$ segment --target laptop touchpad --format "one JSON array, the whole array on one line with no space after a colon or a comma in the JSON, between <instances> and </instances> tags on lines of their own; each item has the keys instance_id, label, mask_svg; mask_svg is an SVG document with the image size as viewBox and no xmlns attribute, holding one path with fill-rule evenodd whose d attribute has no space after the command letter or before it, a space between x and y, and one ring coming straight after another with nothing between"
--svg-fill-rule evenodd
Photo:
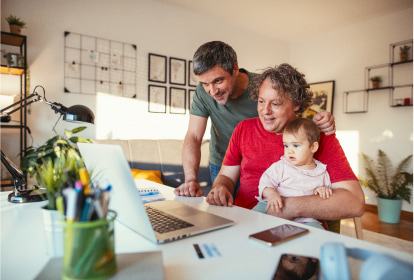
<instances>
[{"instance_id":1,"label":"laptop touchpad","mask_svg":"<svg viewBox=\"0 0 414 280\"><path fill-rule=\"evenodd\" d=\"M176 207L174 208L169 208L168 211L169 213L182 217L186 217L196 215L202 212L194 208L188 207Z\"/></svg>"}]
</instances>

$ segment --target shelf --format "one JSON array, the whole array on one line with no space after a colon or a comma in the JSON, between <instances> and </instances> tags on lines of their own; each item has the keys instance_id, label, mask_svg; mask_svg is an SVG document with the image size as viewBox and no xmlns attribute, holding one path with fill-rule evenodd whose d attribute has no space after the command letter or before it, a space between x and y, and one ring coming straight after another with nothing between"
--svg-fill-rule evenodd
<instances>
[{"instance_id":1,"label":"shelf","mask_svg":"<svg viewBox=\"0 0 414 280\"><path fill-rule=\"evenodd\" d=\"M1 32L1 43L4 44L9 45L16 46L20 47L25 42L26 36L18 35L10 33L5 32Z\"/></svg>"},{"instance_id":2,"label":"shelf","mask_svg":"<svg viewBox=\"0 0 414 280\"><path fill-rule=\"evenodd\" d=\"M8 74L20 76L24 73L25 69L24 68L12 67L9 68L9 67L2 65L1 66L1 74Z\"/></svg>"},{"instance_id":3,"label":"shelf","mask_svg":"<svg viewBox=\"0 0 414 280\"><path fill-rule=\"evenodd\" d=\"M394 85L394 67L400 65L411 63L413 63L413 39L394 43L390 45L390 63L371 66L365 68L365 89L361 90L344 91L343 97L344 103L343 111L345 114L356 113L364 113L368 112L368 98L369 92L374 91L389 90L389 106L394 108L399 107L412 107L413 97L413 85L411 79L411 84L399 85ZM401 57L396 55L399 54L400 47L406 45L410 47L411 51L408 55L408 60L395 62L396 57L400 58ZM378 76L382 78L383 85L388 85L382 87L374 88L370 87L371 77Z\"/></svg>"}]
</instances>

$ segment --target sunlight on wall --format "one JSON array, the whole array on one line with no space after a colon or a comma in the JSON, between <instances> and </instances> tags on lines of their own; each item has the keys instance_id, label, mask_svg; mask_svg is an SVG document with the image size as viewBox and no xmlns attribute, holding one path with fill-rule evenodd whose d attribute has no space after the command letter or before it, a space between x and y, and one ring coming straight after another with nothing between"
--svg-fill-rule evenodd
<instances>
[{"instance_id":1,"label":"sunlight on wall","mask_svg":"<svg viewBox=\"0 0 414 280\"><path fill-rule=\"evenodd\" d=\"M357 131L337 131L336 134L337 138L339 141L342 147L354 173L358 176L359 168L358 161L360 153L359 148L359 132Z\"/></svg>"},{"instance_id":2,"label":"sunlight on wall","mask_svg":"<svg viewBox=\"0 0 414 280\"><path fill-rule=\"evenodd\" d=\"M103 93L98 93L96 103L95 125L96 129L96 139L183 139L187 130L188 122L188 115L176 114L163 113L148 113L148 102L139 100L111 95Z\"/></svg>"}]
</instances>

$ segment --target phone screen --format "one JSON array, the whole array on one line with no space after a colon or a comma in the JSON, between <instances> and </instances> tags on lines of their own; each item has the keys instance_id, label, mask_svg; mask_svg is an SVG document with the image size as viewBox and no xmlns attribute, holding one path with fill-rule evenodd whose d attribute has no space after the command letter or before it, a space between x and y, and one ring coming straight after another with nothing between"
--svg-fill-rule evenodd
<instances>
[{"instance_id":1,"label":"phone screen","mask_svg":"<svg viewBox=\"0 0 414 280\"><path fill-rule=\"evenodd\" d=\"M289 280L298 279L317 280L319 276L320 270L319 260L316 258L298 255L288 254L283 254L281 257L275 273L272 279L275 280Z\"/></svg>"},{"instance_id":2,"label":"phone screen","mask_svg":"<svg viewBox=\"0 0 414 280\"><path fill-rule=\"evenodd\" d=\"M250 235L249 238L266 244L270 246L273 246L292 239L300 236L309 232L309 230L304 228L288 224L283 225L279 226L263 231Z\"/></svg>"}]
</instances>

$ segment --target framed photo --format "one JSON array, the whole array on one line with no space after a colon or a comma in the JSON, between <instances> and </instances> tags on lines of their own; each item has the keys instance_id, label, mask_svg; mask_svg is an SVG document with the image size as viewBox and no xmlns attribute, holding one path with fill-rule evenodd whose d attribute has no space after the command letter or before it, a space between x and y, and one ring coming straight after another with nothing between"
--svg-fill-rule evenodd
<instances>
[{"instance_id":1,"label":"framed photo","mask_svg":"<svg viewBox=\"0 0 414 280\"><path fill-rule=\"evenodd\" d=\"M333 106L334 90L335 82L334 80L328 81L309 84L310 88L313 93L313 98L312 103L308 109L302 114L302 117L310 118L311 120L316 113L326 111L333 113Z\"/></svg>"},{"instance_id":2,"label":"framed photo","mask_svg":"<svg viewBox=\"0 0 414 280\"><path fill-rule=\"evenodd\" d=\"M189 61L188 64L188 85L191 86L196 87L199 81L198 82L198 77L194 74L193 69L193 61Z\"/></svg>"},{"instance_id":3,"label":"framed photo","mask_svg":"<svg viewBox=\"0 0 414 280\"><path fill-rule=\"evenodd\" d=\"M191 89L189 89L188 92L188 105L189 103L188 109L190 110L191 108L191 104L192 106L193 99L195 92L195 90Z\"/></svg>"},{"instance_id":4,"label":"framed photo","mask_svg":"<svg viewBox=\"0 0 414 280\"><path fill-rule=\"evenodd\" d=\"M170 57L169 62L169 67L170 71L169 74L170 80L170 84L181 85L185 86L186 84L186 61L187 60Z\"/></svg>"},{"instance_id":5,"label":"framed photo","mask_svg":"<svg viewBox=\"0 0 414 280\"><path fill-rule=\"evenodd\" d=\"M165 56L149 53L149 61L148 80L154 82L166 83L167 69L167 57Z\"/></svg>"},{"instance_id":6,"label":"framed photo","mask_svg":"<svg viewBox=\"0 0 414 280\"><path fill-rule=\"evenodd\" d=\"M171 87L170 88L170 113L175 114L185 114L186 112L186 89Z\"/></svg>"},{"instance_id":7,"label":"framed photo","mask_svg":"<svg viewBox=\"0 0 414 280\"><path fill-rule=\"evenodd\" d=\"M153 85L149 85L148 90L148 112L157 113L166 113L167 88L164 86Z\"/></svg>"}]
</instances>

